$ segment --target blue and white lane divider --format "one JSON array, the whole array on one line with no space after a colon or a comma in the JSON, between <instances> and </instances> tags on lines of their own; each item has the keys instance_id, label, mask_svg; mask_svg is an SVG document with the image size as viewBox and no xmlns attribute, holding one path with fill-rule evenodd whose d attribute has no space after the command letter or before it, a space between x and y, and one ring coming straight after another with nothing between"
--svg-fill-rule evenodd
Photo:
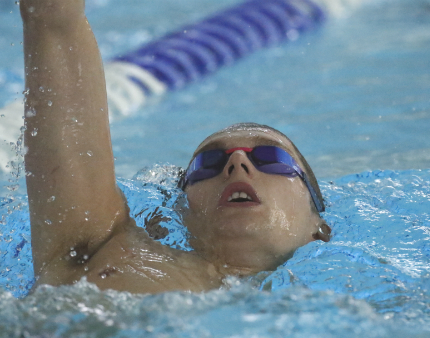
<instances>
[{"instance_id":1,"label":"blue and white lane divider","mask_svg":"<svg viewBox=\"0 0 430 338\"><path fill-rule=\"evenodd\" d=\"M113 59L105 65L107 92L111 122L116 118L130 115L144 105L150 95L162 95L169 91L179 89L215 71L221 67L229 65L258 49L275 45L287 40L296 40L301 33L316 28L325 18L325 14L321 7L310 0L249 0L211 16L195 24L186 26L136 50ZM17 156L10 147L4 146L16 142L20 135L20 127L23 123L22 116L24 111L22 102L16 102L0 110L0 116L5 115L0 120L0 141L6 140L0 147L0 170L8 171L7 163ZM315 0L321 2L331 2L337 0Z\"/></svg>"},{"instance_id":2,"label":"blue and white lane divider","mask_svg":"<svg viewBox=\"0 0 430 338\"><path fill-rule=\"evenodd\" d=\"M325 16L321 8L309 0L250 0L209 17L195 24L183 27L176 31L125 55L115 58L105 68L110 109L112 113L111 117L128 115L144 104L148 95L160 95L170 90L179 89L224 66L229 65L258 49L278 44L285 40L296 40L302 32L315 28L324 20Z\"/></svg>"}]
</instances>

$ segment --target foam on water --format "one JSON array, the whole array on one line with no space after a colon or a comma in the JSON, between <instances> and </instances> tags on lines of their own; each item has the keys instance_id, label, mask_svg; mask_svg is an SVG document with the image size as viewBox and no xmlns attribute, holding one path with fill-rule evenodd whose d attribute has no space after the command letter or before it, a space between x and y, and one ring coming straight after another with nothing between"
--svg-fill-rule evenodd
<instances>
[{"instance_id":1,"label":"foam on water","mask_svg":"<svg viewBox=\"0 0 430 338\"><path fill-rule=\"evenodd\" d=\"M0 293L0 300L2 307L0 311L0 328L3 335L11 338L27 336L54 337L132 337L140 336L151 337L260 337L342 337L347 332L349 337L424 337L424 330L420 327L388 315L380 315L365 302L348 296L296 287L286 292L259 292L246 285L237 285L229 290L217 290L202 294L176 293L169 293L158 295L134 295L112 291L101 292L91 285L81 280L76 286L48 287L41 287L32 295L22 300L17 300L5 293Z\"/></svg>"},{"instance_id":2,"label":"foam on water","mask_svg":"<svg viewBox=\"0 0 430 338\"><path fill-rule=\"evenodd\" d=\"M338 337L347 332L350 337L416 337L425 336L430 330L429 310L430 306L430 170L386 171L377 170L321 182L322 191L328 208L324 216L333 231L333 238L329 243L313 242L297 250L294 257L273 272L263 272L252 278L241 280L229 278L222 289L200 294L175 292L158 295L131 295L125 292L101 291L84 280L73 286L42 287L23 299L16 299L27 294L33 280L30 246L29 223L25 197L21 198L22 210L14 210L7 215L0 239L0 293L0 331L8 337L20 337L29 331L33 336L77 337L84 333L88 336L111 336L132 337L138 333L153 337L165 336L170 337L282 337L286 332L293 337ZM118 181L129 202L131 212L140 226L145 226L145 219L156 210L163 219L161 225L169 230L160 242L188 251L187 234L176 211L185 203L181 191L176 188L179 168L169 165L158 165L141 171L132 179ZM4 213L8 202L1 206L0 213Z\"/></svg>"}]
</instances>

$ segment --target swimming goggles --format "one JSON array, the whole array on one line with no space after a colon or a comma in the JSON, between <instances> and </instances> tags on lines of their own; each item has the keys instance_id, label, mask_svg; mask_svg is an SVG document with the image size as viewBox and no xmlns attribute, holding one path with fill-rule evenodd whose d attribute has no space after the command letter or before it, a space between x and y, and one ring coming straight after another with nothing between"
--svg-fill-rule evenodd
<instances>
[{"instance_id":1,"label":"swimming goggles","mask_svg":"<svg viewBox=\"0 0 430 338\"><path fill-rule=\"evenodd\" d=\"M276 146L258 146L253 148L248 148L242 147L225 150L218 149L205 151L197 155L190 164L184 175L179 182L179 187L184 190L189 183L191 185L199 181L215 177L222 172L232 153L238 150L244 151L256 169L263 173L280 175L290 177L298 176L302 179L310 193L314 203L318 212L324 212L324 207L323 200L319 197L309 181L306 174L288 152Z\"/></svg>"}]
</instances>

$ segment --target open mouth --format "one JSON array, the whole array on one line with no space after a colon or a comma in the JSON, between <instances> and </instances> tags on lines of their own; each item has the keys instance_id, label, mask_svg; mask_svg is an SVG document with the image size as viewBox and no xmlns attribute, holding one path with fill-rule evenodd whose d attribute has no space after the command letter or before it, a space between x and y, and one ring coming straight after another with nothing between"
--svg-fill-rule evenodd
<instances>
[{"instance_id":1,"label":"open mouth","mask_svg":"<svg viewBox=\"0 0 430 338\"><path fill-rule=\"evenodd\" d=\"M224 206L253 206L261 204L260 200L257 195L256 191L254 190L252 186L244 182L236 182L227 186L224 190L221 196L220 200L219 205Z\"/></svg>"},{"instance_id":2,"label":"open mouth","mask_svg":"<svg viewBox=\"0 0 430 338\"><path fill-rule=\"evenodd\" d=\"M252 197L250 196L245 192L234 192L233 194L228 197L227 201L230 202L237 203L253 201Z\"/></svg>"}]
</instances>

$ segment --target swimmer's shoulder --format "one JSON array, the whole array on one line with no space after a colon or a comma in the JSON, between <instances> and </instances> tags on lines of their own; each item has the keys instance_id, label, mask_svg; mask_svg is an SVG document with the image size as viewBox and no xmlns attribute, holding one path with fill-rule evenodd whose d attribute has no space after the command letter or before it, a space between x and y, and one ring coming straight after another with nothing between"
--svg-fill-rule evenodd
<instances>
[{"instance_id":1,"label":"swimmer's shoulder","mask_svg":"<svg viewBox=\"0 0 430 338\"><path fill-rule=\"evenodd\" d=\"M215 288L220 286L222 278L212 265L194 253L173 249L151 239L144 230L135 226L128 231L120 234L110 240L93 258L89 265L89 270L87 274L87 280L97 285L103 290L108 288L136 293L154 293L177 290L183 290L199 292Z\"/></svg>"},{"instance_id":2,"label":"swimmer's shoulder","mask_svg":"<svg viewBox=\"0 0 430 338\"><path fill-rule=\"evenodd\" d=\"M155 241L149 237L145 230L136 226L134 220L130 220L130 224L126 224L107 241L100 246L95 253L87 253L85 245L78 245L70 252L57 262L56 275L42 276L37 284L49 284L53 285L72 284L84 277L90 282L95 284L101 289L111 289L136 293L155 293L178 290L198 292L206 291L220 286L223 278L217 271L214 266L193 252L187 252L170 248Z\"/></svg>"}]
</instances>

